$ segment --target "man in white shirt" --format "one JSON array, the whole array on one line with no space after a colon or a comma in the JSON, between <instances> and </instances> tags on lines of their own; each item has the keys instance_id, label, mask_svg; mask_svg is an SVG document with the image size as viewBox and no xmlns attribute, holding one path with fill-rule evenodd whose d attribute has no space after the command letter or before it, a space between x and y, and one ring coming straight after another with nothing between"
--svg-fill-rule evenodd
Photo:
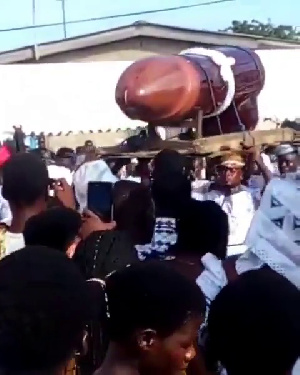
<instances>
[{"instance_id":1,"label":"man in white shirt","mask_svg":"<svg viewBox=\"0 0 300 375\"><path fill-rule=\"evenodd\" d=\"M277 157L278 166L278 170L281 176L284 177L288 174L293 173L298 173L299 175L300 158L298 150L299 149L291 144L283 144L278 146L277 146L275 150L275 153Z\"/></svg>"},{"instance_id":2,"label":"man in white shirt","mask_svg":"<svg viewBox=\"0 0 300 375\"><path fill-rule=\"evenodd\" d=\"M2 193L2 186L0 186L0 223L4 224L9 226L11 224L12 216L11 211L9 205L9 203L3 198Z\"/></svg>"},{"instance_id":3,"label":"man in white shirt","mask_svg":"<svg viewBox=\"0 0 300 375\"><path fill-rule=\"evenodd\" d=\"M243 169L245 165L245 160L242 153L236 152L229 152L222 157L220 164L216 167L217 177L216 182L210 184L207 192L203 194L203 200L212 200L219 204L228 216L230 230L228 244L228 256L233 255L240 254L246 251L246 247L244 244L245 239L253 217L255 212L255 203L250 192L246 187L242 185L243 173Z\"/></svg>"}]
</instances>

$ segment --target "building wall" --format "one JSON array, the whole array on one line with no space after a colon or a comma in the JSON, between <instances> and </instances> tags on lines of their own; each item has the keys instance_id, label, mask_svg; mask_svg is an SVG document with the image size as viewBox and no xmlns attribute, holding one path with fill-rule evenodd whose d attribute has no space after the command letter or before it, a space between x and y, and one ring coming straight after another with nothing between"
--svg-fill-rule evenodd
<instances>
[{"instance_id":1,"label":"building wall","mask_svg":"<svg viewBox=\"0 0 300 375\"><path fill-rule=\"evenodd\" d=\"M79 133L83 131L87 133L100 131L104 132L130 129L134 130L138 126L146 125L138 121L132 121L122 113L115 100L115 90L119 77L130 64L130 61L99 61L86 63L57 63L17 65L2 65L0 71L0 122L1 126L0 133L11 131L14 124L22 124L24 132L28 134L33 131L36 133L55 134Z\"/></svg>"},{"instance_id":2,"label":"building wall","mask_svg":"<svg viewBox=\"0 0 300 375\"><path fill-rule=\"evenodd\" d=\"M190 47L195 46L195 44L181 41L177 41L165 39L159 39L148 37L139 37L104 45L75 51L67 52L52 56L42 58L39 62L42 63L52 63L75 62L86 62L109 61L131 61L150 56L154 54L174 54Z\"/></svg>"},{"instance_id":3,"label":"building wall","mask_svg":"<svg viewBox=\"0 0 300 375\"><path fill-rule=\"evenodd\" d=\"M119 132L111 131L113 132L99 133L87 133L83 134L79 133L78 134L60 135L46 136L47 147L52 150L57 151L61 147L69 147L74 149L80 145L84 145L85 141L90 140L98 147L108 147L117 145L127 138L131 135L137 132L131 132L125 131L120 130Z\"/></svg>"}]
</instances>

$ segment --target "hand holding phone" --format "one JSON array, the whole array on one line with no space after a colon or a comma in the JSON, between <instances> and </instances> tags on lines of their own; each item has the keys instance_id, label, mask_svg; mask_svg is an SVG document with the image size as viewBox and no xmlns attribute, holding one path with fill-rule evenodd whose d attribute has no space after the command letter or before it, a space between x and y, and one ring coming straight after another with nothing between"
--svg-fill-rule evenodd
<instances>
[{"instance_id":1,"label":"hand holding phone","mask_svg":"<svg viewBox=\"0 0 300 375\"><path fill-rule=\"evenodd\" d=\"M102 221L107 222L111 222L113 218L113 199L112 194L113 188L113 184L109 182L88 182L88 210L92 212L98 216Z\"/></svg>"},{"instance_id":2,"label":"hand holding phone","mask_svg":"<svg viewBox=\"0 0 300 375\"><path fill-rule=\"evenodd\" d=\"M87 210L83 212L82 217L82 224L80 232L80 235L82 239L86 239L91 233L99 231L107 231L112 230L116 227L116 223L113 221L107 223L102 221L97 215L92 212L88 210Z\"/></svg>"},{"instance_id":3,"label":"hand holding phone","mask_svg":"<svg viewBox=\"0 0 300 375\"><path fill-rule=\"evenodd\" d=\"M71 186L69 185L65 179L60 179L56 180L52 180L54 181L53 186L52 184L55 195L64 206L69 208L76 209L76 203L73 190Z\"/></svg>"}]
</instances>

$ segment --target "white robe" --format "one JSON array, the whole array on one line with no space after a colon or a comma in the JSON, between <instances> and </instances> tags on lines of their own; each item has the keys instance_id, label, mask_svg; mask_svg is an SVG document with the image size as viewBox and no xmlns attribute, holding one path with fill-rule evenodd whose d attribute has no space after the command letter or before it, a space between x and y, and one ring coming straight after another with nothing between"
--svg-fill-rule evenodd
<instances>
[{"instance_id":1,"label":"white robe","mask_svg":"<svg viewBox=\"0 0 300 375\"><path fill-rule=\"evenodd\" d=\"M241 186L241 190L229 196L226 196L221 192L213 190L208 192L203 195L203 200L212 200L219 204L223 210L227 213L229 222L229 234L227 254L229 256L244 253L247 248L244 243L252 220L255 213L255 203L251 193L245 186Z\"/></svg>"}]
</instances>

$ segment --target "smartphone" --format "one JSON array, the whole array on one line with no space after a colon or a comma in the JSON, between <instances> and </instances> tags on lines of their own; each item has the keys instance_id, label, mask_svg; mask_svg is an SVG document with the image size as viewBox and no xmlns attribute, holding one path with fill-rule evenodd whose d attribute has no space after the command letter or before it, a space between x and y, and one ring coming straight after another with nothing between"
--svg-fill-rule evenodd
<instances>
[{"instance_id":1,"label":"smartphone","mask_svg":"<svg viewBox=\"0 0 300 375\"><path fill-rule=\"evenodd\" d=\"M54 190L55 185L58 184L58 186L61 186L61 184L58 180L51 178L49 178L48 181L48 186L50 190Z\"/></svg>"},{"instance_id":2,"label":"smartphone","mask_svg":"<svg viewBox=\"0 0 300 375\"><path fill-rule=\"evenodd\" d=\"M103 220L108 222L113 219L113 184L109 182L88 182L88 197L87 201L88 209L97 215Z\"/></svg>"}]
</instances>

